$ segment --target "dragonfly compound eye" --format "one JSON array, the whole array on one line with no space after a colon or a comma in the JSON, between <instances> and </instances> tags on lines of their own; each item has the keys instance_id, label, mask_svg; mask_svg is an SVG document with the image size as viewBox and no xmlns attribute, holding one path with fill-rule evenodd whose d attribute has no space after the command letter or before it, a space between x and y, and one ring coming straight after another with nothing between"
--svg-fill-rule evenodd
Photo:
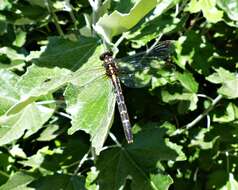
<instances>
[{"instance_id":1,"label":"dragonfly compound eye","mask_svg":"<svg viewBox=\"0 0 238 190\"><path fill-rule=\"evenodd\" d=\"M110 57L114 54L110 51L108 51L104 52L103 54L101 54L99 58L101 58L99 59L103 61L106 57Z\"/></svg>"}]
</instances>

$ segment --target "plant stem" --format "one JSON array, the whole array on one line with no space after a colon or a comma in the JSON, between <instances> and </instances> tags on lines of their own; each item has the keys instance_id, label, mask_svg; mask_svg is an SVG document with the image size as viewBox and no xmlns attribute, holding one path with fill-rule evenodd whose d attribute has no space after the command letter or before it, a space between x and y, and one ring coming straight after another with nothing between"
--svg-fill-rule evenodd
<instances>
[{"instance_id":1,"label":"plant stem","mask_svg":"<svg viewBox=\"0 0 238 190\"><path fill-rule=\"evenodd\" d=\"M54 13L51 1L50 0L46 0L47 8L52 17L58 33L59 33L60 36L64 37L64 35L63 31L60 26L59 21L56 14Z\"/></svg>"},{"instance_id":2,"label":"plant stem","mask_svg":"<svg viewBox=\"0 0 238 190\"><path fill-rule=\"evenodd\" d=\"M89 0L90 5L91 5L93 13L92 11L92 25L94 26L96 23L98 19L98 14L99 8L101 4L101 0L96 0L92 1L94 0ZM93 28L93 36L97 35L96 34L96 33Z\"/></svg>"},{"instance_id":3,"label":"plant stem","mask_svg":"<svg viewBox=\"0 0 238 190\"><path fill-rule=\"evenodd\" d=\"M77 175L81 167L86 160L88 160L89 152L90 154L90 148L89 150L83 157L79 163L77 167L74 171L74 175L73 173L74 176Z\"/></svg>"},{"instance_id":4,"label":"plant stem","mask_svg":"<svg viewBox=\"0 0 238 190\"><path fill-rule=\"evenodd\" d=\"M229 167L230 164L229 159L229 152L225 152L226 158L226 171L228 175L230 170Z\"/></svg>"},{"instance_id":5,"label":"plant stem","mask_svg":"<svg viewBox=\"0 0 238 190\"><path fill-rule=\"evenodd\" d=\"M65 2L68 4L67 5L69 8L69 13L72 20L74 24L75 28L76 29L77 29L78 23L78 22L73 12L73 10L72 5L71 5L69 0Z\"/></svg>"},{"instance_id":6,"label":"plant stem","mask_svg":"<svg viewBox=\"0 0 238 190\"><path fill-rule=\"evenodd\" d=\"M204 118L215 106L223 97L222 95L218 95L212 102L212 104L201 114L193 120L193 121L186 125L185 126L186 129L190 129L191 128Z\"/></svg>"}]
</instances>

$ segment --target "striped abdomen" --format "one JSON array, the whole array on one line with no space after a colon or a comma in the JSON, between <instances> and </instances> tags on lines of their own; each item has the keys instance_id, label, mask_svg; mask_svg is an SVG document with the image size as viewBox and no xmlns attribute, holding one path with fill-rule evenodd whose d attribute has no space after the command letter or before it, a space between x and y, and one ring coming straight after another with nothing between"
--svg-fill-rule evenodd
<instances>
[{"instance_id":1,"label":"striped abdomen","mask_svg":"<svg viewBox=\"0 0 238 190\"><path fill-rule=\"evenodd\" d=\"M133 137L131 129L131 126L128 113L127 110L126 103L125 105L124 97L122 91L122 90L119 79L118 78L115 74L112 74L111 77L115 90L116 95L116 99L120 115L124 131L126 138L128 143L132 143L133 141Z\"/></svg>"}]
</instances>

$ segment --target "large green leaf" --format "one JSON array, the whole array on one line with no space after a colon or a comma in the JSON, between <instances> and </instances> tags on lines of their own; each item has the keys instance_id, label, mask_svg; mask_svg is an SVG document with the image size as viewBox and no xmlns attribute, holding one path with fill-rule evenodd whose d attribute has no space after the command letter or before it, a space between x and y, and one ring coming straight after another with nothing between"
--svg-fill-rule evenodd
<instances>
[{"instance_id":1,"label":"large green leaf","mask_svg":"<svg viewBox=\"0 0 238 190\"><path fill-rule=\"evenodd\" d=\"M0 190L18 190L22 189L27 190L33 190L34 188L27 187L27 185L31 183L35 178L32 176L26 173L22 172L17 172L13 175L12 175L6 183L0 187Z\"/></svg>"},{"instance_id":2,"label":"large green leaf","mask_svg":"<svg viewBox=\"0 0 238 190\"><path fill-rule=\"evenodd\" d=\"M94 27L98 34L100 34L106 41L110 43L113 36L115 36L127 31L133 27L148 13L156 6L157 2L156 0L152 0L148 1L144 0L138 0L135 4L133 8L132 7L129 13L121 13L116 10L110 14L106 14L98 20L98 21Z\"/></svg>"},{"instance_id":3,"label":"large green leaf","mask_svg":"<svg viewBox=\"0 0 238 190\"><path fill-rule=\"evenodd\" d=\"M79 130L83 130L88 133L89 133L91 137L92 145L96 150L97 155L100 151L106 138L112 123L115 105L115 94L114 94L111 81L102 78L100 79L95 79L95 81L83 87L79 88L76 86L71 85L67 87L66 94L66 99L68 107L67 110L72 116L72 127L68 130L69 134L73 134L75 132Z\"/></svg>"},{"instance_id":4,"label":"large green leaf","mask_svg":"<svg viewBox=\"0 0 238 190\"><path fill-rule=\"evenodd\" d=\"M98 39L94 38L79 37L75 36L77 37L67 39L59 37L53 37L49 38L49 42L46 49L41 55L39 59L35 60L35 61L39 66L44 67L48 67L52 68L52 67L56 66L60 68L65 68L74 71L81 67L84 63L86 63L89 58L94 52L99 43Z\"/></svg>"},{"instance_id":5,"label":"large green leaf","mask_svg":"<svg viewBox=\"0 0 238 190\"><path fill-rule=\"evenodd\" d=\"M110 80L105 74L105 70L102 66L102 63L99 59L100 54L102 51L102 47L99 46L84 66L75 73L87 70L91 72L83 72L71 81L72 84L67 86L67 88L65 92L65 96L67 105L67 112L72 115L72 126L67 133L72 134L79 130L83 130L90 134L91 138L92 146L96 149L96 153L99 154L100 151L106 138L112 123L115 105L115 96L112 84Z\"/></svg>"},{"instance_id":6,"label":"large green leaf","mask_svg":"<svg viewBox=\"0 0 238 190\"><path fill-rule=\"evenodd\" d=\"M0 117L0 145L7 144L21 137L26 131L25 137L27 137L38 131L42 126L51 116L54 109L43 106L32 103L22 109L18 112L14 114L10 115L5 114ZM0 70L1 76L0 78L1 82L0 86L2 90L0 94L1 114L6 113L13 107L18 103L21 95L16 85L19 80L18 76L8 71Z\"/></svg>"},{"instance_id":7,"label":"large green leaf","mask_svg":"<svg viewBox=\"0 0 238 190\"><path fill-rule=\"evenodd\" d=\"M22 110L19 112L15 114L9 115L4 115L0 117L0 126L1 124L0 133L0 145L8 144L9 143L20 138L24 134L26 130L28 132L24 135L27 137L33 134L39 130L42 126L51 116L54 110L49 108L32 103L27 106Z\"/></svg>"},{"instance_id":8,"label":"large green leaf","mask_svg":"<svg viewBox=\"0 0 238 190\"><path fill-rule=\"evenodd\" d=\"M50 38L49 43L45 51L41 54L40 58L35 60L37 66L34 65L28 68L27 72L22 76L17 85L19 90L21 94L21 98L8 112L7 114L16 113L22 109L29 104L35 101L41 97L49 94L54 92L60 88L64 86L71 80L76 77L80 77L81 73L75 73L73 77L71 70L75 71L88 61L88 59L95 50L97 46L97 40L93 38L79 38L78 40L74 41L69 40L55 37L56 38Z\"/></svg>"},{"instance_id":9,"label":"large green leaf","mask_svg":"<svg viewBox=\"0 0 238 190\"><path fill-rule=\"evenodd\" d=\"M102 152L96 164L98 171L99 169L98 181L100 189L107 190L116 190L121 188L125 185L127 180L131 180L130 186L132 190L137 189L137 190L148 189L146 190L155 189L164 190L168 189L169 185L173 182L169 175L162 173L163 169L159 169L159 161L164 160L176 160L179 155L178 151L178 146L168 146L168 142L164 138L166 131L164 128L160 128L158 124L154 123L143 126L143 129L138 125L133 129L138 132L135 136L135 140L133 144L122 146L124 147L110 148Z\"/></svg>"}]
</instances>

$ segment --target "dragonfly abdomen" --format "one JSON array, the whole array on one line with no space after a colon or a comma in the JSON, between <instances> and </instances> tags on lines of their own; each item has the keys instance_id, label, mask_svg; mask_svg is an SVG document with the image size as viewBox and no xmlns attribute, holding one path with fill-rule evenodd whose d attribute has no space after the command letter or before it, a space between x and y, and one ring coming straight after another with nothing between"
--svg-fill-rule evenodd
<instances>
[{"instance_id":1,"label":"dragonfly abdomen","mask_svg":"<svg viewBox=\"0 0 238 190\"><path fill-rule=\"evenodd\" d=\"M115 91L116 95L116 99L123 127L124 132L128 143L132 143L133 141L133 137L131 129L131 125L128 114L126 105L124 99L123 92L122 94L122 89L120 84L120 80L119 80L117 75L118 71L112 56L112 53L110 52L104 52L100 57L100 59L104 61L104 66L106 70L106 74L111 78Z\"/></svg>"},{"instance_id":2,"label":"dragonfly abdomen","mask_svg":"<svg viewBox=\"0 0 238 190\"><path fill-rule=\"evenodd\" d=\"M124 132L128 143L132 143L133 141L133 136L131 130L131 125L127 109L124 99L124 98L121 87L119 79L114 75L112 77L112 81L115 88L116 95L116 99L122 123Z\"/></svg>"}]
</instances>

